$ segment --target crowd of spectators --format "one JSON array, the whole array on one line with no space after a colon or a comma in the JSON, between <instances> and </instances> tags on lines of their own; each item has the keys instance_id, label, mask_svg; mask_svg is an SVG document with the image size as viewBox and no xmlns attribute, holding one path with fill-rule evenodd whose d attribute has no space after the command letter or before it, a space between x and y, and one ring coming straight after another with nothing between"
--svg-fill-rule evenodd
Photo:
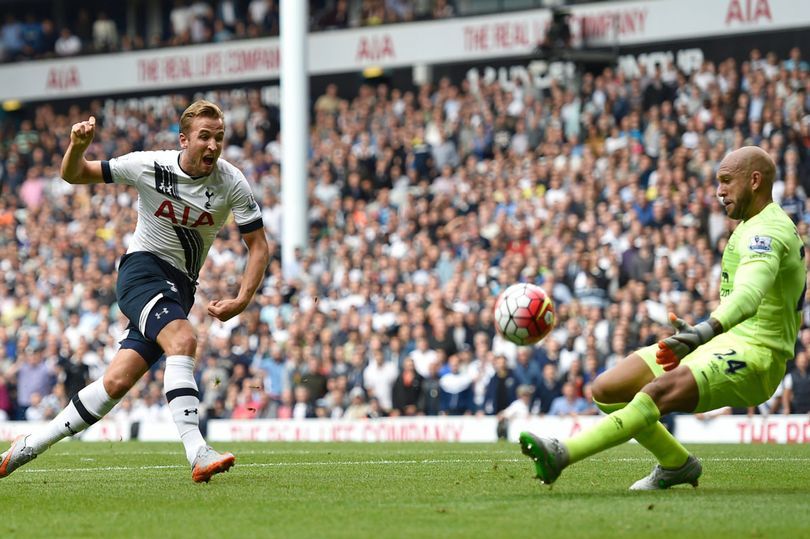
<instances>
[{"instance_id":1,"label":"crowd of spectators","mask_svg":"<svg viewBox=\"0 0 810 539\"><path fill-rule=\"evenodd\" d=\"M280 261L280 140L272 126L274 113L255 90L212 91L204 95L226 110L226 147L222 156L243 170L261 202L272 255L263 286L245 313L223 324L205 314L204 301L234 295L247 254L234 224L227 226L214 243L200 277L198 300L189 317L199 334L197 377L208 418L378 417L388 415L485 414L507 419L522 415L595 413L588 388L594 377L633 350L671 333L665 314L671 310L693 323L706 318L718 301L720 254L733 227L715 197L715 169L726 152L745 144L760 144L779 165L773 197L793 218L803 239L808 240L810 174L810 73L797 48L785 60L754 50L747 61L708 61L693 74L678 73L671 65L630 77L609 67L569 88L557 83L543 90L522 84L475 84L444 79L412 91L365 84L348 100L333 86L314 102L308 181L309 246L293 261ZM95 115L98 130L88 156L105 159L135 150L177 148L178 117L193 96L171 96L100 102L60 112L48 103L20 113L3 124L0 173L0 414L18 419L51 418L80 387L101 374L114 353L125 323L115 303L115 268L135 228L135 193L116 185L72 186L59 179L59 165L73 123ZM493 324L493 302L503 288L521 280L542 285L555 300L558 322L551 335L536 347L517 347L497 336ZM139 421L167 418L159 363L112 412ZM790 385L794 408L807 402L806 361ZM797 351L810 348L810 311L806 305Z\"/></svg>"},{"instance_id":2,"label":"crowd of spectators","mask_svg":"<svg viewBox=\"0 0 810 539\"><path fill-rule=\"evenodd\" d=\"M139 21L134 24L125 17L143 8L114 14L84 6L73 12L61 14L45 13L25 2L9 6L0 22L0 62L44 58L72 56L80 54L129 51L160 47L219 42L279 35L279 0L174 0L174 2L159 2L147 9L159 9L156 14L163 24L159 27ZM473 14L487 13L486 9L474 9L474 3L462 2L456 7L456 0L311 0L309 7L309 29L315 31L354 28L411 21L443 19L466 13ZM510 8L508 2L490 4L489 13ZM523 2L518 8L543 7L549 2L537 0L534 4ZM132 31L139 26L145 26L144 31ZM562 2L554 1L549 4L557 5Z\"/></svg>"}]
</instances>

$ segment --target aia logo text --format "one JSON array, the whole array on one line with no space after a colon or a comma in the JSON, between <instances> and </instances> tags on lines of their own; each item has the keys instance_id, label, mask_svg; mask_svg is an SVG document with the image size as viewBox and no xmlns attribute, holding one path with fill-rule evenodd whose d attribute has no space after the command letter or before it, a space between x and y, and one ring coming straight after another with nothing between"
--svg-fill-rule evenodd
<instances>
[{"instance_id":1,"label":"aia logo text","mask_svg":"<svg viewBox=\"0 0 810 539\"><path fill-rule=\"evenodd\" d=\"M214 220L212 215L205 211L201 212L198 216L194 217L191 214L191 208L178 203L176 209L174 204L169 200L164 200L154 214L157 217L170 219L174 225L187 226L193 228L201 226L214 226Z\"/></svg>"}]
</instances>

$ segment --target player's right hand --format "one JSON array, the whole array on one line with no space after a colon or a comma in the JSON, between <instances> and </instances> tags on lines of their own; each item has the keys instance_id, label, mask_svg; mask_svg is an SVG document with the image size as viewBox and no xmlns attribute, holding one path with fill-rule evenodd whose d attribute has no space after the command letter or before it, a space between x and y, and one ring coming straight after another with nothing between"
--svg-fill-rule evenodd
<instances>
[{"instance_id":1,"label":"player's right hand","mask_svg":"<svg viewBox=\"0 0 810 539\"><path fill-rule=\"evenodd\" d=\"M95 117L90 115L89 120L77 123L72 126L70 135L72 144L81 149L86 149L90 144L94 138L95 126Z\"/></svg>"},{"instance_id":2,"label":"player's right hand","mask_svg":"<svg viewBox=\"0 0 810 539\"><path fill-rule=\"evenodd\" d=\"M673 335L658 342L658 350L656 354L656 363L663 366L664 371L670 371L677 367L682 359L693 351L699 346L709 341L718 333L708 320L694 326L677 317L674 313L669 313L669 320L677 332Z\"/></svg>"}]
</instances>

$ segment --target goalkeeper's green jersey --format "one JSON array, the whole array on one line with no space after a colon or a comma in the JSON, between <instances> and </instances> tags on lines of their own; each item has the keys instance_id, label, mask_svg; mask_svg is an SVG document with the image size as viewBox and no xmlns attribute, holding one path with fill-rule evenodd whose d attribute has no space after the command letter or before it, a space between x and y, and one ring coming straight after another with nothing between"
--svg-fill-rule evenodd
<instances>
[{"instance_id":1,"label":"goalkeeper's green jersey","mask_svg":"<svg viewBox=\"0 0 810 539\"><path fill-rule=\"evenodd\" d=\"M770 203L754 217L740 223L733 232L723 253L720 295L720 306L710 315L721 323L725 331L772 350L775 357L784 360L792 358L800 324L806 288L805 249L795 225L777 203Z\"/></svg>"}]
</instances>

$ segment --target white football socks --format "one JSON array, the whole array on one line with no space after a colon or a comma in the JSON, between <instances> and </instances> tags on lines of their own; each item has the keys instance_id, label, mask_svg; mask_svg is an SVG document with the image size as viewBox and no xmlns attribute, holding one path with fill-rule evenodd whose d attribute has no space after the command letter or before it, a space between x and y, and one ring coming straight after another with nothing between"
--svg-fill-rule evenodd
<instances>
[{"instance_id":1,"label":"white football socks","mask_svg":"<svg viewBox=\"0 0 810 539\"><path fill-rule=\"evenodd\" d=\"M199 395L197 385L193 376L194 358L190 356L174 355L166 357L166 365L164 375L164 389L167 401L185 449L188 461L192 465L199 448L207 445L199 429Z\"/></svg>"},{"instance_id":2,"label":"white football socks","mask_svg":"<svg viewBox=\"0 0 810 539\"><path fill-rule=\"evenodd\" d=\"M28 444L33 447L35 453L39 454L63 438L77 434L96 422L109 412L117 403L121 399L114 399L109 396L103 385L103 378L99 378L78 392L64 409L41 430L32 434L28 440Z\"/></svg>"}]
</instances>

